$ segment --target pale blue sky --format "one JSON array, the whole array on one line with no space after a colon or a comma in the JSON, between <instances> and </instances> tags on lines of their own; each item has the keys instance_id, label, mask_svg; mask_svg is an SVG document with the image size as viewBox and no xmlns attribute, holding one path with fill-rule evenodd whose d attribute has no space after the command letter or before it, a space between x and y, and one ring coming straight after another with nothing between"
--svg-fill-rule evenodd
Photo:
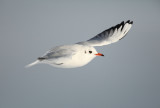
<instances>
[{"instance_id":1,"label":"pale blue sky","mask_svg":"<svg viewBox=\"0 0 160 108\"><path fill-rule=\"evenodd\" d=\"M59 0L0 0L0 51L0 108L159 108L160 106L159 99L160 101L160 30L160 3L158 0L146 1L117 1L97 0L74 1L70 0L66 1ZM106 29L128 19L133 20L134 24L126 37L118 42L107 46L97 47L97 50L105 55L105 57L98 57L87 65L83 67L72 69L61 69L52 67L48 65L37 65L31 68L26 69L24 66L34 61L38 57L44 54L49 49L55 46L65 44L70 44L86 40Z\"/></svg>"}]
</instances>

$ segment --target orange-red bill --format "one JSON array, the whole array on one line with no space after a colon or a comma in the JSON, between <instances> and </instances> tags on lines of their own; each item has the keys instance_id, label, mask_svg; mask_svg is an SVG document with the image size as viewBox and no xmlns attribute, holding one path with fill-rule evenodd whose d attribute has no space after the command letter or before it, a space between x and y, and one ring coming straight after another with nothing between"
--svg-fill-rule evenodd
<instances>
[{"instance_id":1,"label":"orange-red bill","mask_svg":"<svg viewBox=\"0 0 160 108\"><path fill-rule=\"evenodd\" d=\"M104 56L104 55L100 53L98 53L94 55L98 56Z\"/></svg>"}]
</instances>

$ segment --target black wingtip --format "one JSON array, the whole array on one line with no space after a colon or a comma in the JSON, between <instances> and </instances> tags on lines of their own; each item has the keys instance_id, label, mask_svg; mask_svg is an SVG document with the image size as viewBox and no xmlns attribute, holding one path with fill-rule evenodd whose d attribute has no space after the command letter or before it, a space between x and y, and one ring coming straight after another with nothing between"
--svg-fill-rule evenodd
<instances>
[{"instance_id":1,"label":"black wingtip","mask_svg":"<svg viewBox=\"0 0 160 108\"><path fill-rule=\"evenodd\" d=\"M133 24L133 21L128 20L127 22L126 20L126 23Z\"/></svg>"},{"instance_id":2,"label":"black wingtip","mask_svg":"<svg viewBox=\"0 0 160 108\"><path fill-rule=\"evenodd\" d=\"M130 20L129 20L125 23L130 23Z\"/></svg>"},{"instance_id":3,"label":"black wingtip","mask_svg":"<svg viewBox=\"0 0 160 108\"><path fill-rule=\"evenodd\" d=\"M121 24L124 25L124 21L122 21Z\"/></svg>"},{"instance_id":4,"label":"black wingtip","mask_svg":"<svg viewBox=\"0 0 160 108\"><path fill-rule=\"evenodd\" d=\"M131 21L130 24L133 24L133 21Z\"/></svg>"},{"instance_id":5,"label":"black wingtip","mask_svg":"<svg viewBox=\"0 0 160 108\"><path fill-rule=\"evenodd\" d=\"M106 30L105 30L99 34L97 35L104 34L105 34L107 30L108 34L110 34L110 31L113 30L113 32L116 28L119 29L122 25L121 32L123 30L124 26L126 23L131 24L133 24L133 21L127 20L126 22L122 21L122 22Z\"/></svg>"},{"instance_id":6,"label":"black wingtip","mask_svg":"<svg viewBox=\"0 0 160 108\"><path fill-rule=\"evenodd\" d=\"M125 24L123 20L120 25L122 25L121 31L122 31Z\"/></svg>"}]
</instances>

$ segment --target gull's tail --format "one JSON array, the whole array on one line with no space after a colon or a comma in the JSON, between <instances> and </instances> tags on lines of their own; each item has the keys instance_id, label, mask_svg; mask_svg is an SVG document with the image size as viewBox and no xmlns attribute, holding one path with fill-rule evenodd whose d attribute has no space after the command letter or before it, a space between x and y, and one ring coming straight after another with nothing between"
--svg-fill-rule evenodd
<instances>
[{"instance_id":1,"label":"gull's tail","mask_svg":"<svg viewBox=\"0 0 160 108\"><path fill-rule=\"evenodd\" d=\"M25 66L27 68L39 63L39 60L36 60L36 61L32 63Z\"/></svg>"}]
</instances>

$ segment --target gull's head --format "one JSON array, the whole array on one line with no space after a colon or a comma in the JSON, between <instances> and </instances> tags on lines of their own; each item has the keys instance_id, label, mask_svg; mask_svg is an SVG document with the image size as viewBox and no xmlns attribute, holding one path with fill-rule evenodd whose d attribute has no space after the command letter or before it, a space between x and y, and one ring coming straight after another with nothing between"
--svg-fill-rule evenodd
<instances>
[{"instance_id":1,"label":"gull's head","mask_svg":"<svg viewBox=\"0 0 160 108\"><path fill-rule=\"evenodd\" d=\"M99 56L105 56L102 54L97 52L95 48L94 47L91 47L84 49L84 54L86 54L86 55L94 57Z\"/></svg>"},{"instance_id":2,"label":"gull's head","mask_svg":"<svg viewBox=\"0 0 160 108\"><path fill-rule=\"evenodd\" d=\"M78 66L82 66L87 64L96 57L99 56L105 56L102 54L97 52L95 48L91 46L76 44L74 46L75 53L76 52L72 57L72 60L75 62L73 64L77 66L78 64Z\"/></svg>"},{"instance_id":3,"label":"gull's head","mask_svg":"<svg viewBox=\"0 0 160 108\"><path fill-rule=\"evenodd\" d=\"M91 46L77 45L76 49L77 51L78 52L74 55L73 55L75 58L72 57L73 60L74 58L74 64L80 66L86 65L87 64L97 56L105 56L102 54L97 52L95 48Z\"/></svg>"}]
</instances>

